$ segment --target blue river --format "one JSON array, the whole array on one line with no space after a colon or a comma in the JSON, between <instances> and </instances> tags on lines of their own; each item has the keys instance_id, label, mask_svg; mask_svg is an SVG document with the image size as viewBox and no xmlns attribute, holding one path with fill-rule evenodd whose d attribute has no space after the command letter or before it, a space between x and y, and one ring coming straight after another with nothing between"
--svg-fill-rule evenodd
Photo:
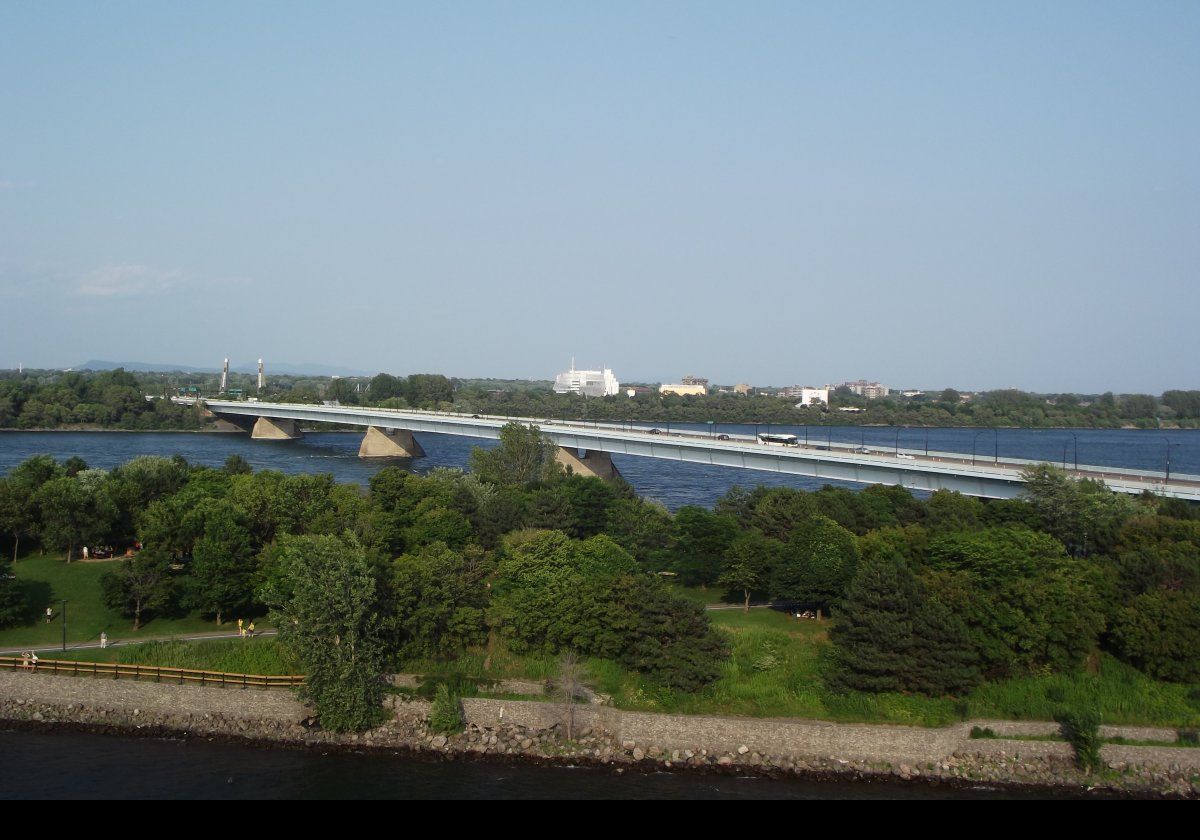
<instances>
[{"instance_id":1,"label":"blue river","mask_svg":"<svg viewBox=\"0 0 1200 840\"><path fill-rule=\"evenodd\" d=\"M140 455L181 455L196 465L220 466L230 454L239 454L256 469L273 469L288 473L331 473L338 481L364 484L386 463L422 472L438 467L466 468L471 447L494 445L477 439L431 434L418 435L427 457L416 459L358 459L359 433L314 431L295 441L251 441L246 435L230 433L76 432L0 432L0 475L32 455L47 453L61 460L77 455L94 467L111 468ZM1075 463L1165 472L1169 453L1171 475L1200 475L1200 430L1053 430L938 428L751 426L718 424L711 429L713 434L791 433L816 445L827 441L886 449L928 450L974 454L981 460L1019 458L1071 465ZM659 501L672 510L686 504L710 506L733 486L786 486L815 490L829 481L633 456L613 456L622 476L644 497ZM671 424L670 430L708 431L704 424Z\"/></svg>"}]
</instances>

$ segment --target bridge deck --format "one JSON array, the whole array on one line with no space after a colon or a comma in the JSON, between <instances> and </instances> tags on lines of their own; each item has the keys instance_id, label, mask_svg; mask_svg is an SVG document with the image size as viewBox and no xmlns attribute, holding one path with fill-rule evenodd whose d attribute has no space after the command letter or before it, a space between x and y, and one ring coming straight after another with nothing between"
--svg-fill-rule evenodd
<instances>
[{"instance_id":1,"label":"bridge deck","mask_svg":"<svg viewBox=\"0 0 1200 840\"><path fill-rule=\"evenodd\" d=\"M763 443L750 436L731 436L724 440L699 432L664 433L612 423L587 423L550 419L497 417L445 412L239 401L205 400L204 405L219 416L288 419L309 422L405 429L409 431L497 439L502 426L514 420L536 426L557 445L579 449L808 476L849 482L895 484L918 490L950 489L969 495L996 498L1015 498L1024 486L1021 471L1034 462L1017 459L974 459L955 453L903 449L861 451L860 447L811 443L798 446ZM1136 494L1149 491L1162 495L1200 501L1200 476L1172 475L1169 483L1161 473L1090 465L1067 471L1076 477L1102 479L1115 491ZM191 398L175 398L180 402L191 403Z\"/></svg>"}]
</instances>

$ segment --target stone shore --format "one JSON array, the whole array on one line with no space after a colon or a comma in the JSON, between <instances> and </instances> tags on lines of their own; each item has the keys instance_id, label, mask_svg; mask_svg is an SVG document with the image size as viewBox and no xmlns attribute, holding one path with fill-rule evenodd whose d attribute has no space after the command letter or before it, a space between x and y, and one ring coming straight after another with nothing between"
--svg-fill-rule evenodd
<instances>
[{"instance_id":1,"label":"stone shore","mask_svg":"<svg viewBox=\"0 0 1200 840\"><path fill-rule=\"evenodd\" d=\"M1200 799L1200 748L1105 745L1102 754L1108 769L1092 776L1075 769L1069 747L1062 742L1014 740L1010 736L1048 735L1056 731L1053 723L974 721L940 729L846 724L810 721L663 715L627 712L600 705L575 705L569 740L565 704L480 698L463 699L465 731L448 737L429 731L427 701L389 696L390 721L365 733L335 734L317 728L310 711L288 691L205 687L0 671L0 725L26 729L57 726L120 734L193 737L323 749L414 751L447 757L609 766L618 771L667 769L847 780L903 780L911 783L966 787L984 785L1039 791ZM1142 740L1174 741L1175 731L1123 727L1106 730L1105 735ZM968 737L972 726L989 727L999 738L974 740Z\"/></svg>"}]
</instances>

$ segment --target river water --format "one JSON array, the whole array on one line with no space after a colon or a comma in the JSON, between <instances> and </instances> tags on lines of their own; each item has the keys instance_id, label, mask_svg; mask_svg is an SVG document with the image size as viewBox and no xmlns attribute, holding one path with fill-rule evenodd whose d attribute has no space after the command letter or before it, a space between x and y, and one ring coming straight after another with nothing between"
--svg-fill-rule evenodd
<instances>
[{"instance_id":1,"label":"river water","mask_svg":"<svg viewBox=\"0 0 1200 840\"><path fill-rule=\"evenodd\" d=\"M495 445L478 439L430 434L418 436L427 456L419 459L358 459L359 433L313 432L296 441L252 441L243 434L199 433L56 432L0 432L0 475L34 454L48 453L61 460L77 454L94 467L112 468L139 455L183 455L189 462L219 467L231 453L240 455L256 469L272 469L290 473L331 473L338 481L365 484L381 466L392 463L421 472L437 467L466 467L471 447ZM929 450L974 454L982 461L1000 457L1074 464L1078 448L1078 463L1165 472L1168 451L1172 475L1200 474L1200 430L986 430L955 428L802 427L716 425L712 434L792 433L813 443L864 444L875 449L923 451L928 441ZM672 510L687 504L710 506L735 484L785 486L814 490L830 481L634 456L612 457L624 478L643 496L660 501ZM671 430L708 430L706 425L671 424Z\"/></svg>"},{"instance_id":2,"label":"river water","mask_svg":"<svg viewBox=\"0 0 1200 840\"><path fill-rule=\"evenodd\" d=\"M230 744L73 733L0 731L0 800L68 799L685 799L873 799L1016 798L1013 794L993 788L954 789L926 784L824 782L727 776L692 772L620 773L604 768L566 768L478 761L447 761L382 754L321 753L313 750L263 748Z\"/></svg>"}]
</instances>

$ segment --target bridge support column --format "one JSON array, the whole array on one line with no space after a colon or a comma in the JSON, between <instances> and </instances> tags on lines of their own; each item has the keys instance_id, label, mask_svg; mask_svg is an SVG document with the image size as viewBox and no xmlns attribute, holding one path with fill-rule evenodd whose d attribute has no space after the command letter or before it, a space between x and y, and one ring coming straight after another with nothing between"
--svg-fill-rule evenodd
<instances>
[{"instance_id":1,"label":"bridge support column","mask_svg":"<svg viewBox=\"0 0 1200 840\"><path fill-rule=\"evenodd\" d=\"M569 447L559 447L556 457L556 461L564 466L568 474L596 477L608 480L620 478L620 473L612 462L610 454L602 451L588 450L581 458L577 449Z\"/></svg>"},{"instance_id":2,"label":"bridge support column","mask_svg":"<svg viewBox=\"0 0 1200 840\"><path fill-rule=\"evenodd\" d=\"M403 429L385 429L373 426L369 426L360 446L358 456L364 458L387 457L423 457L425 453L422 447L414 438L411 431Z\"/></svg>"},{"instance_id":3,"label":"bridge support column","mask_svg":"<svg viewBox=\"0 0 1200 840\"><path fill-rule=\"evenodd\" d=\"M276 440L288 440L301 438L301 433L295 420L279 418L264 417L257 418L251 434L251 439Z\"/></svg>"}]
</instances>

